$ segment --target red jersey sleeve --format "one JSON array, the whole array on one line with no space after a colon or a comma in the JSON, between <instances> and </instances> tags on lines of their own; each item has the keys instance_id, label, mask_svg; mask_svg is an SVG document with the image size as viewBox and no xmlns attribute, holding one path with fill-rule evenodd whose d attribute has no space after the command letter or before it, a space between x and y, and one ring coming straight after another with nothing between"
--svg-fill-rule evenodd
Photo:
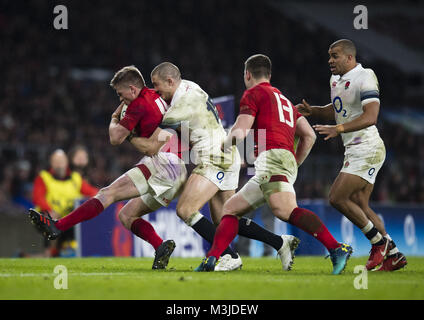
<instances>
[{"instance_id":1,"label":"red jersey sleeve","mask_svg":"<svg viewBox=\"0 0 424 320\"><path fill-rule=\"evenodd\" d=\"M41 176L37 176L37 177L34 182L33 187L33 192L32 197L33 195L33 204L41 209L41 211L48 211L52 210L46 199L46 194L47 190L44 182Z\"/></svg>"},{"instance_id":2,"label":"red jersey sleeve","mask_svg":"<svg viewBox=\"0 0 424 320\"><path fill-rule=\"evenodd\" d=\"M126 111L124 118L121 119L119 123L121 125L130 131L132 131L138 123L143 116L143 108L137 100L139 99L136 99L129 105Z\"/></svg>"},{"instance_id":3,"label":"red jersey sleeve","mask_svg":"<svg viewBox=\"0 0 424 320\"><path fill-rule=\"evenodd\" d=\"M298 111L296 107L293 107L295 120L297 121L301 116L302 118L302 114Z\"/></svg>"},{"instance_id":4,"label":"red jersey sleeve","mask_svg":"<svg viewBox=\"0 0 424 320\"><path fill-rule=\"evenodd\" d=\"M245 91L240 102L240 109L239 114L246 114L251 115L255 117L257 113L258 109L254 98L253 91L249 90L248 90L246 91Z\"/></svg>"}]
</instances>

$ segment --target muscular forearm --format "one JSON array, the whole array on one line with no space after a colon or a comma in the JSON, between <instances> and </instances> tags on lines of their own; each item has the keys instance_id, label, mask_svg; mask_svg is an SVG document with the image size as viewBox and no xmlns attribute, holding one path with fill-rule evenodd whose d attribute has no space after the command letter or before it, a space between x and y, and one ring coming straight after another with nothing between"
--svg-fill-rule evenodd
<instances>
[{"instance_id":1,"label":"muscular forearm","mask_svg":"<svg viewBox=\"0 0 424 320\"><path fill-rule=\"evenodd\" d=\"M323 106L311 106L311 116L317 117L318 118L322 120L328 121L332 121L335 119L334 114L334 110L332 105L330 102L330 104Z\"/></svg>"},{"instance_id":2,"label":"muscular forearm","mask_svg":"<svg viewBox=\"0 0 424 320\"><path fill-rule=\"evenodd\" d=\"M152 156L158 153L163 144L163 143L155 142L149 139L141 137L135 137L131 139L131 143L137 150L146 155L151 156Z\"/></svg>"},{"instance_id":3,"label":"muscular forearm","mask_svg":"<svg viewBox=\"0 0 424 320\"><path fill-rule=\"evenodd\" d=\"M299 167L302 164L309 154L315 142L316 138L316 136L307 136L305 137L299 137L299 141L296 150L296 160Z\"/></svg>"},{"instance_id":4,"label":"muscular forearm","mask_svg":"<svg viewBox=\"0 0 424 320\"><path fill-rule=\"evenodd\" d=\"M371 115L364 113L357 118L349 122L342 124L340 124L336 126L338 133L344 133L357 131L368 127L376 124L376 118Z\"/></svg>"}]
</instances>

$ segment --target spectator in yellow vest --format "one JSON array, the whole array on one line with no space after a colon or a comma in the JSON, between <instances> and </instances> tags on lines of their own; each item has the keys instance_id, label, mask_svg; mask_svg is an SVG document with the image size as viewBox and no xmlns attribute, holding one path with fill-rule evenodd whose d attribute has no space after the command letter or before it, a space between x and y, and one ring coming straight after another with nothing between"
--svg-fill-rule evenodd
<instances>
[{"instance_id":1,"label":"spectator in yellow vest","mask_svg":"<svg viewBox=\"0 0 424 320\"><path fill-rule=\"evenodd\" d=\"M99 190L84 180L79 172L70 170L68 158L65 152L61 149L57 149L50 155L50 166L49 170L42 170L36 178L34 182L33 191L33 202L37 209L49 213L53 219L58 219L67 215L72 211L76 200L86 197L93 197ZM69 234L63 234L63 239L58 239L57 243L53 243L47 251L47 256L55 256L59 255L61 244L65 241L73 237L73 231L71 228Z\"/></svg>"}]
</instances>

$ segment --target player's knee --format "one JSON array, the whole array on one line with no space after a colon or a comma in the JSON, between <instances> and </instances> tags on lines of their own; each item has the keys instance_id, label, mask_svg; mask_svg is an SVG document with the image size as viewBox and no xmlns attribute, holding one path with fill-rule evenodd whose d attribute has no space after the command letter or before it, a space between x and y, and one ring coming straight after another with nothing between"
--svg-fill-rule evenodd
<instances>
[{"instance_id":1,"label":"player's knee","mask_svg":"<svg viewBox=\"0 0 424 320\"><path fill-rule=\"evenodd\" d=\"M222 218L225 215L233 215L235 214L235 210L234 209L229 201L228 201L224 203L221 216Z\"/></svg>"},{"instance_id":2,"label":"player's knee","mask_svg":"<svg viewBox=\"0 0 424 320\"><path fill-rule=\"evenodd\" d=\"M105 187L101 189L100 189L96 196L95 197L102 203L105 208L111 204L115 201L113 192L112 191L110 187Z\"/></svg>"},{"instance_id":3,"label":"player's knee","mask_svg":"<svg viewBox=\"0 0 424 320\"><path fill-rule=\"evenodd\" d=\"M183 203L183 204L178 203L176 208L176 212L179 218L180 218L184 221L185 221L191 217L191 216L196 210L193 209L189 206Z\"/></svg>"},{"instance_id":4,"label":"player's knee","mask_svg":"<svg viewBox=\"0 0 424 320\"><path fill-rule=\"evenodd\" d=\"M337 209L338 208L342 207L345 201L343 198L338 195L334 193L330 193L329 198L329 202L331 206Z\"/></svg>"},{"instance_id":5,"label":"player's knee","mask_svg":"<svg viewBox=\"0 0 424 320\"><path fill-rule=\"evenodd\" d=\"M125 210L121 209L118 214L120 221L125 228L129 230L131 229L131 224L132 220L130 216L129 216Z\"/></svg>"}]
</instances>

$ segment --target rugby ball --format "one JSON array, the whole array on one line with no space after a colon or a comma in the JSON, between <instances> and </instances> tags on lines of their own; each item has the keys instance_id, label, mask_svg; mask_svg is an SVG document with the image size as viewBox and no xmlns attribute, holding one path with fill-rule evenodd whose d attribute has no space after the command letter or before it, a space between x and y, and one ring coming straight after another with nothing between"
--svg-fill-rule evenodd
<instances>
[{"instance_id":1,"label":"rugby ball","mask_svg":"<svg viewBox=\"0 0 424 320\"><path fill-rule=\"evenodd\" d=\"M120 116L120 120L125 116L127 108L128 108L128 105L124 104L121 110Z\"/></svg>"}]
</instances>

